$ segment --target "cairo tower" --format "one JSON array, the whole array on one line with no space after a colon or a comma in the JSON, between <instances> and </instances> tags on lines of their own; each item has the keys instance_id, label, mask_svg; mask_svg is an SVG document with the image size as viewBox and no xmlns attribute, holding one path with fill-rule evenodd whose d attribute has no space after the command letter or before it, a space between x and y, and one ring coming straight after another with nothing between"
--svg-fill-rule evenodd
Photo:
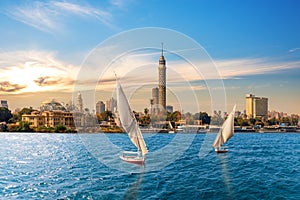
<instances>
[{"instance_id":1,"label":"cairo tower","mask_svg":"<svg viewBox=\"0 0 300 200\"><path fill-rule=\"evenodd\" d=\"M166 62L163 53L163 45L162 48L162 52L159 61L159 68L158 66L159 74L158 92L158 103L160 107L160 109L165 110L166 108Z\"/></svg>"}]
</instances>

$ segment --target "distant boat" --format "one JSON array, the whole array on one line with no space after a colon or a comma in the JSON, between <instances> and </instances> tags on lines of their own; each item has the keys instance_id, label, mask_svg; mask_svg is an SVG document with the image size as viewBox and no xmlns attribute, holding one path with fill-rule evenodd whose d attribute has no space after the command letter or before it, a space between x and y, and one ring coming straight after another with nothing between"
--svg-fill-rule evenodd
<instances>
[{"instance_id":1,"label":"distant boat","mask_svg":"<svg viewBox=\"0 0 300 200\"><path fill-rule=\"evenodd\" d=\"M208 130L204 129L198 129L197 133L200 134L206 134Z\"/></svg>"},{"instance_id":2,"label":"distant boat","mask_svg":"<svg viewBox=\"0 0 300 200\"><path fill-rule=\"evenodd\" d=\"M141 164L143 165L145 160L145 156L148 152L147 148L140 129L135 117L134 114L131 109L128 101L121 86L121 85L118 80L116 80L117 106L117 107L119 114L120 121L123 128L127 133L132 143L136 146L138 151L137 152L127 151L123 151L121 154L120 158L124 161L132 163Z\"/></svg>"},{"instance_id":3,"label":"distant boat","mask_svg":"<svg viewBox=\"0 0 300 200\"><path fill-rule=\"evenodd\" d=\"M169 128L168 133L175 133L175 129L172 125L171 121L169 121L168 124L169 124Z\"/></svg>"},{"instance_id":4,"label":"distant boat","mask_svg":"<svg viewBox=\"0 0 300 200\"><path fill-rule=\"evenodd\" d=\"M182 125L178 125L180 126L177 126L176 131L177 132L184 132L183 126Z\"/></svg>"},{"instance_id":5,"label":"distant boat","mask_svg":"<svg viewBox=\"0 0 300 200\"><path fill-rule=\"evenodd\" d=\"M228 115L228 117L223 124L213 144L213 146L215 150L216 153L224 153L228 152L228 149L224 147L221 146L228 141L234 134L234 118L236 106L236 104L233 108L232 112Z\"/></svg>"}]
</instances>

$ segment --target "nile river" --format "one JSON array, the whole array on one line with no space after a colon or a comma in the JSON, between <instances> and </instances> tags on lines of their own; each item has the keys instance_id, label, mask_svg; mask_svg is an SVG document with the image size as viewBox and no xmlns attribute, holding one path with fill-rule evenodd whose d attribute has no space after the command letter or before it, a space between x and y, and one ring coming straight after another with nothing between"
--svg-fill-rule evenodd
<instances>
[{"instance_id":1,"label":"nile river","mask_svg":"<svg viewBox=\"0 0 300 200\"><path fill-rule=\"evenodd\" d=\"M13 133L0 133L0 199L296 199L300 199L300 134L294 133L267 133L263 134L253 133L236 133L228 143L229 150L227 154L214 154L211 144L216 134L147 134L143 134L149 150L146 161L145 166L124 163L119 158L119 149L129 150L132 146L126 134L59 134Z\"/></svg>"}]
</instances>

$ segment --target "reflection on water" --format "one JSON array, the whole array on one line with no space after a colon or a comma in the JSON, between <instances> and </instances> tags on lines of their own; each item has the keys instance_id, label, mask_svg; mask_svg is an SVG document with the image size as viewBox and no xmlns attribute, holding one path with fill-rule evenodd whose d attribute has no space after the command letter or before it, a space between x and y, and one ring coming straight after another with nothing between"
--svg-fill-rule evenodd
<instances>
[{"instance_id":1,"label":"reflection on water","mask_svg":"<svg viewBox=\"0 0 300 200\"><path fill-rule=\"evenodd\" d=\"M82 142L90 153L102 163L108 167L114 169L131 173L133 172L137 173L141 170L135 165L129 164L125 162L121 162L120 155L121 151L136 151L136 147L132 143L129 138L126 134L79 134ZM147 145L149 152L147 155L147 158L145 162L145 172L154 171L162 169L172 163L179 158L184 155L187 150L189 149L193 142L196 134L148 134L148 138L145 141Z\"/></svg>"},{"instance_id":2,"label":"reflection on water","mask_svg":"<svg viewBox=\"0 0 300 200\"><path fill-rule=\"evenodd\" d=\"M137 178L137 179L131 186L127 191L124 196L123 199L126 200L133 200L138 198L138 194L142 181L142 180L144 173L138 173Z\"/></svg>"},{"instance_id":3,"label":"reflection on water","mask_svg":"<svg viewBox=\"0 0 300 200\"><path fill-rule=\"evenodd\" d=\"M225 185L227 193L229 198L233 198L233 193L234 195L232 188L231 182L230 173L228 169L228 162L227 153L223 154L218 154L217 156L221 164L222 175L223 177L223 181Z\"/></svg>"},{"instance_id":4,"label":"reflection on water","mask_svg":"<svg viewBox=\"0 0 300 200\"><path fill-rule=\"evenodd\" d=\"M18 134L10 133L0 133L0 199L212 199L216 200L233 199L299 199L299 190L300 164L299 160L300 146L300 133L278 134L237 134L229 141L230 151L226 154L215 154L210 142L210 153L199 157L199 150L204 142L210 135L206 136L201 134L193 135L182 135L188 137L195 138L194 142L186 152L171 164L150 172L147 168L157 162L161 162L173 152L166 151L166 156L158 158L150 154L174 140L171 134L159 134L147 139L149 146L150 152L147 156L145 167L124 162L119 158L120 151L132 147L132 144L126 135L114 134L107 136L111 142L107 144L103 134L52 134L22 133ZM110 143L116 144L121 149L109 150ZM125 170L119 171L107 166L115 166ZM106 161L110 165L104 165L102 160Z\"/></svg>"}]
</instances>

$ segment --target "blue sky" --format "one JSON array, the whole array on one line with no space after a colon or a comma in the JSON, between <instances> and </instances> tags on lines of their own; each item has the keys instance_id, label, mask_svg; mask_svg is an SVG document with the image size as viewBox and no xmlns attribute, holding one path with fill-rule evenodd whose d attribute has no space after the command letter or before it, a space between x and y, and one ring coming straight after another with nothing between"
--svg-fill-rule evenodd
<instances>
[{"instance_id":1,"label":"blue sky","mask_svg":"<svg viewBox=\"0 0 300 200\"><path fill-rule=\"evenodd\" d=\"M296 0L252 1L216 1L212 0L186 1L139 1L135 0L87 1L80 0L76 1L0 1L0 60L1 81L0 99L8 99L10 108L29 106L38 107L41 101L51 98L66 102L70 95L70 88L81 64L91 50L108 38L121 32L136 28L149 27L160 27L175 30L190 37L203 46L219 68L226 89L228 108L237 103L238 110L244 110L245 94L250 92L259 96L269 97L269 109L300 114L299 98L300 52L300 28L299 24L300 16L299 10L300 2ZM22 102L15 99L21 96Z\"/></svg>"}]
</instances>

